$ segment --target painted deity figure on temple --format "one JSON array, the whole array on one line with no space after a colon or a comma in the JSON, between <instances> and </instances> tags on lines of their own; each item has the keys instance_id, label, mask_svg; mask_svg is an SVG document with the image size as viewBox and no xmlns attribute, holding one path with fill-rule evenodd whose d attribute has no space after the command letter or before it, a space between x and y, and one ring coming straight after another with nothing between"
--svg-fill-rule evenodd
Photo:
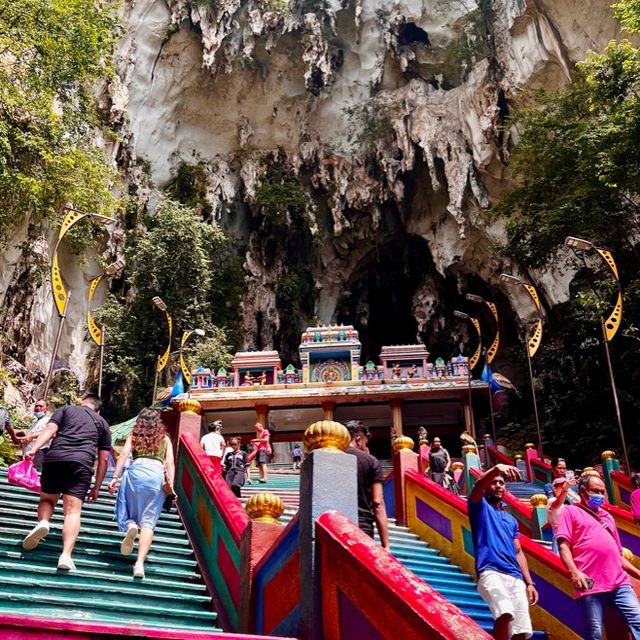
<instances>
[{"instance_id":1,"label":"painted deity figure on temple","mask_svg":"<svg viewBox=\"0 0 640 640\"><path fill-rule=\"evenodd\" d=\"M400 379L401 375L401 368L399 364L400 363L394 363L393 367L392 368L392 377L395 379Z\"/></svg>"},{"instance_id":2,"label":"painted deity figure on temple","mask_svg":"<svg viewBox=\"0 0 640 640\"><path fill-rule=\"evenodd\" d=\"M254 381L253 377L250 372L247 372L244 377L243 387L244 386L249 386L253 385Z\"/></svg>"},{"instance_id":3,"label":"painted deity figure on temple","mask_svg":"<svg viewBox=\"0 0 640 640\"><path fill-rule=\"evenodd\" d=\"M263 386L266 384L267 380L267 376L265 371L262 371L262 372L259 377L259 383L262 387Z\"/></svg>"},{"instance_id":4,"label":"painted deity figure on temple","mask_svg":"<svg viewBox=\"0 0 640 640\"><path fill-rule=\"evenodd\" d=\"M418 377L418 370L416 364L414 364L416 363L412 364L407 373L407 374L409 378L413 378Z\"/></svg>"}]
</instances>

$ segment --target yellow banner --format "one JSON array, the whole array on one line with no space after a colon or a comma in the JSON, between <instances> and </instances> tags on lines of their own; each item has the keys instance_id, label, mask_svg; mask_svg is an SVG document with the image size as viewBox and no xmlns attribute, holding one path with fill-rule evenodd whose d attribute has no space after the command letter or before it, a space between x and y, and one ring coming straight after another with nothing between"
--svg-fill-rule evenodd
<instances>
[{"instance_id":1,"label":"yellow banner","mask_svg":"<svg viewBox=\"0 0 640 640\"><path fill-rule=\"evenodd\" d=\"M542 334L542 320L538 319L535 331L531 338L529 340L527 346L529 357L533 358L539 347L541 342Z\"/></svg>"},{"instance_id":2,"label":"yellow banner","mask_svg":"<svg viewBox=\"0 0 640 640\"><path fill-rule=\"evenodd\" d=\"M620 327L622 317L623 303L622 292L619 291L616 303L614 309L607 320L603 322L604 324L607 341L611 341Z\"/></svg>"},{"instance_id":3,"label":"yellow banner","mask_svg":"<svg viewBox=\"0 0 640 640\"><path fill-rule=\"evenodd\" d=\"M481 355L482 348L482 344L481 329L479 321L475 318L469 317L470 320L476 329L478 337L478 344L477 348L470 360L469 364L470 370L473 370L478 363Z\"/></svg>"},{"instance_id":4,"label":"yellow banner","mask_svg":"<svg viewBox=\"0 0 640 640\"><path fill-rule=\"evenodd\" d=\"M62 280L58 262L57 251L53 257L51 265L51 281L54 300L60 316L63 316L67 298L67 293Z\"/></svg>"}]
</instances>

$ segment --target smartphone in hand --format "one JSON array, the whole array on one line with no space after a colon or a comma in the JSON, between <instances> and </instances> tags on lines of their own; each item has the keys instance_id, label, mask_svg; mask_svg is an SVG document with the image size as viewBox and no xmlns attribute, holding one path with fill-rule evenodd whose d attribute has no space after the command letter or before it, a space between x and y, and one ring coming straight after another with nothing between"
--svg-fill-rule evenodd
<instances>
[{"instance_id":1,"label":"smartphone in hand","mask_svg":"<svg viewBox=\"0 0 640 640\"><path fill-rule=\"evenodd\" d=\"M573 481L575 478L574 471L572 470L567 470L566 472L566 476L565 476L568 481Z\"/></svg>"},{"instance_id":2,"label":"smartphone in hand","mask_svg":"<svg viewBox=\"0 0 640 640\"><path fill-rule=\"evenodd\" d=\"M587 589L590 590L593 588L594 584L594 579L590 578L588 578L586 579Z\"/></svg>"}]
</instances>

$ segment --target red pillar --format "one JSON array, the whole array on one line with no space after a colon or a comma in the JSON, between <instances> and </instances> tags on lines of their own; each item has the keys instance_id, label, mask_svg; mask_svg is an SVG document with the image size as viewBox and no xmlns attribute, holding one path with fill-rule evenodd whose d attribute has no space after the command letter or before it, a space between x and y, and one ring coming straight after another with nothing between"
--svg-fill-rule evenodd
<instances>
[{"instance_id":1,"label":"red pillar","mask_svg":"<svg viewBox=\"0 0 640 640\"><path fill-rule=\"evenodd\" d=\"M395 502L395 515L398 524L404 526L406 523L406 495L404 475L406 470L409 469L420 472L419 460L419 456L410 449L401 449L393 453L394 486Z\"/></svg>"}]
</instances>

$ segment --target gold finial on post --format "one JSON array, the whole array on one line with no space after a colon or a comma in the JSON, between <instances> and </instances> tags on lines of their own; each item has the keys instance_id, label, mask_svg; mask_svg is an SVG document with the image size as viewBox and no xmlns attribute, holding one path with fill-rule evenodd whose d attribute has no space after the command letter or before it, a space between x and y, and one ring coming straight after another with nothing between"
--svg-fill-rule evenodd
<instances>
[{"instance_id":1,"label":"gold finial on post","mask_svg":"<svg viewBox=\"0 0 640 640\"><path fill-rule=\"evenodd\" d=\"M477 451L475 445L471 444L467 444L463 446L462 447L462 453L465 454L477 454Z\"/></svg>"},{"instance_id":2,"label":"gold finial on post","mask_svg":"<svg viewBox=\"0 0 640 640\"><path fill-rule=\"evenodd\" d=\"M516 461L524 459L522 454L515 454L514 456L514 460Z\"/></svg>"},{"instance_id":3,"label":"gold finial on post","mask_svg":"<svg viewBox=\"0 0 640 640\"><path fill-rule=\"evenodd\" d=\"M461 461L457 461L452 463L450 467L452 471L463 471L464 469L464 465Z\"/></svg>"},{"instance_id":4,"label":"gold finial on post","mask_svg":"<svg viewBox=\"0 0 640 640\"><path fill-rule=\"evenodd\" d=\"M348 431L345 426L340 423L334 421L323 420L314 423L307 428L303 437L303 441L307 451L311 452L315 450L321 449L325 451L344 452L349 446L351 439Z\"/></svg>"},{"instance_id":5,"label":"gold finial on post","mask_svg":"<svg viewBox=\"0 0 640 640\"><path fill-rule=\"evenodd\" d=\"M532 507L546 506L548 503L548 499L546 495L542 494L535 494L530 497L530 503Z\"/></svg>"},{"instance_id":6,"label":"gold finial on post","mask_svg":"<svg viewBox=\"0 0 640 640\"><path fill-rule=\"evenodd\" d=\"M606 460L615 459L616 455L615 451L609 450L607 450L603 452L602 451L601 458L603 461Z\"/></svg>"},{"instance_id":7,"label":"gold finial on post","mask_svg":"<svg viewBox=\"0 0 640 640\"><path fill-rule=\"evenodd\" d=\"M281 524L278 519L284 511L284 503L280 497L272 493L266 492L255 494L247 501L245 508L248 515L253 521L272 524Z\"/></svg>"},{"instance_id":8,"label":"gold finial on post","mask_svg":"<svg viewBox=\"0 0 640 640\"><path fill-rule=\"evenodd\" d=\"M405 450L403 449L413 450L414 446L414 440L407 436L401 436L396 438L393 442L393 450L396 451Z\"/></svg>"},{"instance_id":9,"label":"gold finial on post","mask_svg":"<svg viewBox=\"0 0 640 640\"><path fill-rule=\"evenodd\" d=\"M525 450L530 449L535 449L536 447L537 446L533 443L529 443L531 442L524 444Z\"/></svg>"},{"instance_id":10,"label":"gold finial on post","mask_svg":"<svg viewBox=\"0 0 640 640\"><path fill-rule=\"evenodd\" d=\"M201 415L202 411L201 405L199 401L192 398L186 398L178 400L173 400L170 405L179 412L181 413Z\"/></svg>"}]
</instances>

